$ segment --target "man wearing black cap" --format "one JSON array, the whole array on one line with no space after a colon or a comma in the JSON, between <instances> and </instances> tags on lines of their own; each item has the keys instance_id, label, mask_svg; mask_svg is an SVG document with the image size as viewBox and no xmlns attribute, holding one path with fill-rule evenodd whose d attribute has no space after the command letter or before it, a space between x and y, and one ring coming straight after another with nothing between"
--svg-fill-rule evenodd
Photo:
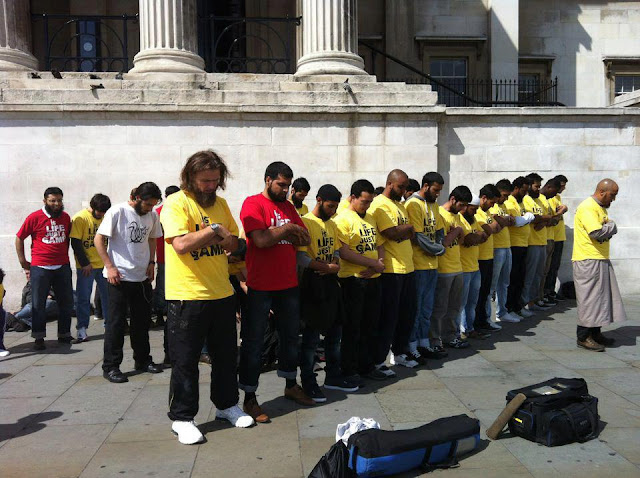
<instances>
[{"instance_id":1,"label":"man wearing black cap","mask_svg":"<svg viewBox=\"0 0 640 478\"><path fill-rule=\"evenodd\" d=\"M341 194L334 185L326 184L319 189L314 209L302 217L311 239L309 246L298 247L298 265L304 269L300 285L301 297L301 315L304 325L302 334L301 357L301 379L304 392L317 403L325 402L326 398L317 383L315 374L313 370L315 353L322 333L325 337L326 373L324 388L352 392L357 391L359 387L354 381L343 378L340 365L341 318L343 311L340 290L337 279L339 269L338 258L338 237L337 226L331 218L335 213L341 198Z\"/></svg>"}]
</instances>

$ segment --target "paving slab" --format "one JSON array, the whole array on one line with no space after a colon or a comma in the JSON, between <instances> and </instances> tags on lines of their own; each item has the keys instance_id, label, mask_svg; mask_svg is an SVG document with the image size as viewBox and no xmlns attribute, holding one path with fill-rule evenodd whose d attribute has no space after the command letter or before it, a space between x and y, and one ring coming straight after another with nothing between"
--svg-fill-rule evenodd
<instances>
[{"instance_id":1,"label":"paving slab","mask_svg":"<svg viewBox=\"0 0 640 478\"><path fill-rule=\"evenodd\" d=\"M504 372L497 368L495 364L482 357L482 356L466 348L466 357L455 360L450 360L431 362L428 366L437 368L432 368L438 377L473 377L496 376L505 376Z\"/></svg>"}]
</instances>

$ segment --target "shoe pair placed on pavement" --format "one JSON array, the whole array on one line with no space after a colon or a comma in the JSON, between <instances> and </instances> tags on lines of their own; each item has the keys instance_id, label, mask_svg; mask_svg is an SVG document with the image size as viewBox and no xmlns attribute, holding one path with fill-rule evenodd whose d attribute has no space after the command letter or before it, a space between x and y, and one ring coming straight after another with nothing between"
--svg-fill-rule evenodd
<instances>
[{"instance_id":1,"label":"shoe pair placed on pavement","mask_svg":"<svg viewBox=\"0 0 640 478\"><path fill-rule=\"evenodd\" d=\"M204 442L205 438L198 428L196 421L173 421L172 426L172 432L177 436L180 443L190 445ZM241 428L247 428L255 424L254 419L239 408L238 404L223 410L216 410L216 419L229 421L233 426Z\"/></svg>"},{"instance_id":2,"label":"shoe pair placed on pavement","mask_svg":"<svg viewBox=\"0 0 640 478\"><path fill-rule=\"evenodd\" d=\"M115 368L103 372L103 377L109 381L113 383L123 383L128 382L128 378L125 374L121 372L119 368ZM135 364L135 370L154 374L163 372L164 368L161 364L156 364L151 361L145 364Z\"/></svg>"},{"instance_id":3,"label":"shoe pair placed on pavement","mask_svg":"<svg viewBox=\"0 0 640 478\"><path fill-rule=\"evenodd\" d=\"M336 378L326 377L324 385L324 389L337 390L349 393L358 391L360 386L358 382L350 378L334 377ZM302 388L307 396L311 398L316 403L323 403L328 400L317 383L316 381L308 384L304 384Z\"/></svg>"}]
</instances>

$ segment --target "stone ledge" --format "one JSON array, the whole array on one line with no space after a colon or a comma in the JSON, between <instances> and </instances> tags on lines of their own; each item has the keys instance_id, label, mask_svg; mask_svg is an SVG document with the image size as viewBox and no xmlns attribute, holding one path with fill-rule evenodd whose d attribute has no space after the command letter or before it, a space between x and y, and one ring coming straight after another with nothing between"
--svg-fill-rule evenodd
<instances>
[{"instance_id":1,"label":"stone ledge","mask_svg":"<svg viewBox=\"0 0 640 478\"><path fill-rule=\"evenodd\" d=\"M640 109L603 107L598 108L576 107L507 107L503 108L499 107L464 107L447 107L445 113L448 116L615 116L628 115L635 116L640 115Z\"/></svg>"}]
</instances>

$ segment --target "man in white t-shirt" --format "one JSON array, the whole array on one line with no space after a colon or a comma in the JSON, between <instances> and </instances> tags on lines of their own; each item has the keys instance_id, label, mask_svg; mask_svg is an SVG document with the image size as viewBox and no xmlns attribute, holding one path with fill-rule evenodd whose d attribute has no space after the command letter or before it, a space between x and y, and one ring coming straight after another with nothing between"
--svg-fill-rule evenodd
<instances>
[{"instance_id":1,"label":"man in white t-shirt","mask_svg":"<svg viewBox=\"0 0 640 478\"><path fill-rule=\"evenodd\" d=\"M106 324L104 346L103 376L112 383L121 383L129 381L119 368L122 363L127 307L130 311L130 338L136 370L152 373L162 372L162 366L153 363L150 351L148 330L150 325L152 290L150 282L154 279L156 239L163 235L158 215L153 209L162 197L159 187L154 182L145 182L132 191L129 202L114 205L107 211L95 237L94 244L105 266L103 273L108 282L109 320ZM105 238L109 240L105 246Z\"/></svg>"}]
</instances>

